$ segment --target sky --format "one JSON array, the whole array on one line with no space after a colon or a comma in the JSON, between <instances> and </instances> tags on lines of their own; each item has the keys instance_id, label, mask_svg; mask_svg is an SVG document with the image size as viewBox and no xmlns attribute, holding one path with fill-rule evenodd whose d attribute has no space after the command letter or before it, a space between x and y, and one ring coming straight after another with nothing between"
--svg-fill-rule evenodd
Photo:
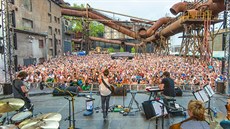
<instances>
[{"instance_id":1,"label":"sky","mask_svg":"<svg viewBox=\"0 0 230 129\"><path fill-rule=\"evenodd\" d=\"M86 5L87 3L93 8L105 10L128 15L146 19L153 20L153 21L157 20L162 17L165 17L166 15L172 17L176 17L170 13L169 9L175 4L179 2L181 2L181 0L65 0L63 1L70 3L72 6L74 2L75 3L79 5L82 4ZM178 35L171 37L171 42L176 45L180 44L181 41L178 38L179 35ZM123 16L108 14L112 17L118 18L122 20L128 20L131 18L125 17L121 17Z\"/></svg>"}]
</instances>

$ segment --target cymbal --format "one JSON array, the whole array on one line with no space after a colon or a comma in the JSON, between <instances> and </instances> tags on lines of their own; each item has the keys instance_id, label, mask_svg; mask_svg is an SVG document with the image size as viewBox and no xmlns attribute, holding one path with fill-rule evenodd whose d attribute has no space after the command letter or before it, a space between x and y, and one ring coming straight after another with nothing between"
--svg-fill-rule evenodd
<instances>
[{"instance_id":1,"label":"cymbal","mask_svg":"<svg viewBox=\"0 0 230 129\"><path fill-rule=\"evenodd\" d=\"M0 100L0 113L4 113L14 111L20 109L25 103L22 99L14 98L7 98L9 99L4 99Z\"/></svg>"},{"instance_id":2,"label":"cymbal","mask_svg":"<svg viewBox=\"0 0 230 129\"><path fill-rule=\"evenodd\" d=\"M0 126L0 129L17 129L19 128L15 125L12 124L8 125Z\"/></svg>"},{"instance_id":3,"label":"cymbal","mask_svg":"<svg viewBox=\"0 0 230 129\"><path fill-rule=\"evenodd\" d=\"M20 128L21 129L58 129L59 125L59 122L55 121L35 121L37 122L32 122L27 124Z\"/></svg>"},{"instance_id":4,"label":"cymbal","mask_svg":"<svg viewBox=\"0 0 230 129\"><path fill-rule=\"evenodd\" d=\"M58 122L60 121L62 117L61 114L57 113L45 113L47 114L43 114L33 118L29 119L28 119L24 121L19 124L19 128L21 128L25 126L26 125L31 125L32 122L32 124L36 123L34 124L41 122L41 121L45 122L44 121L49 123L50 122Z\"/></svg>"}]
</instances>

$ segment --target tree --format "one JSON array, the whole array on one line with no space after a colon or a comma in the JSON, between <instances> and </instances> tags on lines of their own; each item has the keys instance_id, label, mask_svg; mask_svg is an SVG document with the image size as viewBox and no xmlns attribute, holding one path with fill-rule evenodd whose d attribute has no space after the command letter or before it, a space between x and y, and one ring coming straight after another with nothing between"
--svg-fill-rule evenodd
<instances>
[{"instance_id":1,"label":"tree","mask_svg":"<svg viewBox=\"0 0 230 129\"><path fill-rule=\"evenodd\" d=\"M114 48L110 47L109 49L108 47L108 51L109 53L113 53L115 51Z\"/></svg>"},{"instance_id":2,"label":"tree","mask_svg":"<svg viewBox=\"0 0 230 129\"><path fill-rule=\"evenodd\" d=\"M124 48L122 46L120 49L120 52L124 52Z\"/></svg>"},{"instance_id":3,"label":"tree","mask_svg":"<svg viewBox=\"0 0 230 129\"><path fill-rule=\"evenodd\" d=\"M76 20L74 19L73 21L73 17L69 16L67 16L65 17L71 20L71 24L73 25L72 27L72 31L77 32L75 33L82 32L83 32L83 23L89 22L89 36L95 36L95 37L103 35L104 31L104 25L96 21L87 21L87 19L85 18L77 18ZM83 4L79 5L78 5L74 3L73 6L74 8L81 9L85 8L85 6Z\"/></svg>"},{"instance_id":4,"label":"tree","mask_svg":"<svg viewBox=\"0 0 230 129\"><path fill-rule=\"evenodd\" d=\"M133 46L131 49L131 53L135 53L135 48Z\"/></svg>"}]
</instances>

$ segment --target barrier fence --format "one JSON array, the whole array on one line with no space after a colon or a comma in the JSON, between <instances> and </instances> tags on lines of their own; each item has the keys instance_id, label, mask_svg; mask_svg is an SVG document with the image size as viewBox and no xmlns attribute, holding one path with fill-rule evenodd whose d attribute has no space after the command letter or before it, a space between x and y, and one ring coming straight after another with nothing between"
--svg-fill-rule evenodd
<instances>
[{"instance_id":1,"label":"barrier fence","mask_svg":"<svg viewBox=\"0 0 230 129\"><path fill-rule=\"evenodd\" d=\"M61 85L68 87L71 84L67 83L63 84L59 83L46 83L42 82L44 83L30 83L26 84L27 88L31 90L35 90L33 89L40 90L45 90L49 88L53 88L57 87ZM147 84L112 84L111 86L115 87L113 88L121 87L125 87L127 91L136 91L141 92L146 91L146 87L150 87L155 85ZM81 87L82 91L95 91L95 92L99 91L99 84L97 83L94 83L90 84L86 85L88 86L83 85L78 87ZM200 89L201 89L200 85L190 85L186 84L188 85L175 85L175 87L179 87L180 88L184 91L196 91ZM214 90L215 91L218 93L220 93L224 94L226 88L225 83L217 83ZM0 83L0 95L4 94L5 88L4 90L5 83ZM43 85L42 87L40 86ZM155 86L157 86L156 84ZM85 87L87 88L84 88Z\"/></svg>"}]
</instances>

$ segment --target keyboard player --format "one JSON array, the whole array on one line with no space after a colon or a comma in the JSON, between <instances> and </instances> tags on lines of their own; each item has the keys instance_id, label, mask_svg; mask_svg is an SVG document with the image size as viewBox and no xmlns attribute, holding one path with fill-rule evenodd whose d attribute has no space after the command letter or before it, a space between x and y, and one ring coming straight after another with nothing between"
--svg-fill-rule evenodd
<instances>
[{"instance_id":1,"label":"keyboard player","mask_svg":"<svg viewBox=\"0 0 230 129\"><path fill-rule=\"evenodd\" d=\"M170 73L166 71L163 73L163 78L160 85L159 84L159 89L162 90L163 90L163 96L167 98L168 97L170 98L175 97L175 90L174 81L171 77L170 79Z\"/></svg>"}]
</instances>

